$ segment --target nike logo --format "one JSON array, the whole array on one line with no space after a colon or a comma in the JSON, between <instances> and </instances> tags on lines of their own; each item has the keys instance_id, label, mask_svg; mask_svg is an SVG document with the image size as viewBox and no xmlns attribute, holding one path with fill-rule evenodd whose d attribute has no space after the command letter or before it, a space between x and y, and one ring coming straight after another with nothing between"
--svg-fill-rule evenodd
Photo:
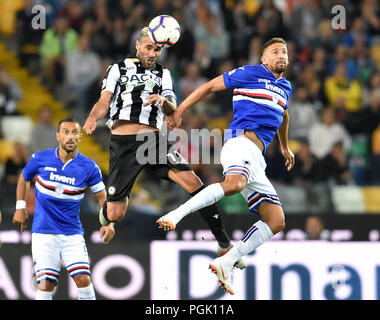
<instances>
[{"instance_id":1,"label":"nike logo","mask_svg":"<svg viewBox=\"0 0 380 320\"><path fill-rule=\"evenodd\" d=\"M219 217L219 214L215 214L213 217L216 219L220 218Z\"/></svg>"},{"instance_id":2,"label":"nike logo","mask_svg":"<svg viewBox=\"0 0 380 320\"><path fill-rule=\"evenodd\" d=\"M222 275L222 277L225 281L226 279L226 278L224 274L224 272L222 266L220 266L221 271Z\"/></svg>"}]
</instances>

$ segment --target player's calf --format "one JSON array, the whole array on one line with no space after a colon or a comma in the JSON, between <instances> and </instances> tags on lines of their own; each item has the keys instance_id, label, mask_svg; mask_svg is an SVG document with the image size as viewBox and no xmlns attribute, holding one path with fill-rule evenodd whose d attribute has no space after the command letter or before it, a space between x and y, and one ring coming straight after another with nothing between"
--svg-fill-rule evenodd
<instances>
[{"instance_id":1,"label":"player's calf","mask_svg":"<svg viewBox=\"0 0 380 320\"><path fill-rule=\"evenodd\" d=\"M106 226L110 224L112 222L116 222L120 221L124 218L126 211L127 205L127 201L125 202L116 202L118 203L112 202L105 202L99 213L99 220L101 224L101 225Z\"/></svg>"}]
</instances>

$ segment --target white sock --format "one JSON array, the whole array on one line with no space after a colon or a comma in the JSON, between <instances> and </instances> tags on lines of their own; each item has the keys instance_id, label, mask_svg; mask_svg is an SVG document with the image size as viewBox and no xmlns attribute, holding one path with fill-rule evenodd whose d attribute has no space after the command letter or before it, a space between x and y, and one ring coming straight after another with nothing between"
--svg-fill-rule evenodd
<instances>
[{"instance_id":1,"label":"white sock","mask_svg":"<svg viewBox=\"0 0 380 320\"><path fill-rule=\"evenodd\" d=\"M194 196L175 210L170 212L170 219L176 224L183 218L189 214L196 211L200 209L211 205L215 203L225 196L224 191L220 183L215 183L208 186Z\"/></svg>"},{"instance_id":2,"label":"white sock","mask_svg":"<svg viewBox=\"0 0 380 320\"><path fill-rule=\"evenodd\" d=\"M225 263L230 265L231 269L233 267L234 263L238 260L243 256L249 254L266 241L270 239L273 235L273 233L269 227L264 221L260 220L253 225L246 233L242 239L222 257Z\"/></svg>"},{"instance_id":3,"label":"white sock","mask_svg":"<svg viewBox=\"0 0 380 320\"><path fill-rule=\"evenodd\" d=\"M53 291L42 291L38 289L36 293L35 300L52 300L53 295Z\"/></svg>"},{"instance_id":4,"label":"white sock","mask_svg":"<svg viewBox=\"0 0 380 320\"><path fill-rule=\"evenodd\" d=\"M96 300L94 288L92 282L90 285L86 287L78 288L78 300Z\"/></svg>"}]
</instances>

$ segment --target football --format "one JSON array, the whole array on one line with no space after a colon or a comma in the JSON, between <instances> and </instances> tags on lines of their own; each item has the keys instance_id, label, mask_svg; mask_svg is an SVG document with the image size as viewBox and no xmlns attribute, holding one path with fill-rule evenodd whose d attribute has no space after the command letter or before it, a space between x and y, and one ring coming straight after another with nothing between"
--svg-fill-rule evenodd
<instances>
[{"instance_id":1,"label":"football","mask_svg":"<svg viewBox=\"0 0 380 320\"><path fill-rule=\"evenodd\" d=\"M150 39L157 45L161 47L171 47L177 42L180 37L181 30L179 25L176 19L171 16L167 15L160 15L152 19L148 26L149 34Z\"/></svg>"}]
</instances>

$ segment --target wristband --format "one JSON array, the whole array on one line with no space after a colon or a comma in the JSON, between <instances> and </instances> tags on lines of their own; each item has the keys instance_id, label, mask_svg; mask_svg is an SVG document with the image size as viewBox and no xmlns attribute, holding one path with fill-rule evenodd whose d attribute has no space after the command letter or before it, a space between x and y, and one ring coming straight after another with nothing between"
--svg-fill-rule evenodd
<instances>
[{"instance_id":1,"label":"wristband","mask_svg":"<svg viewBox=\"0 0 380 320\"><path fill-rule=\"evenodd\" d=\"M26 201L24 200L17 200L16 203L16 210L21 209L26 209Z\"/></svg>"}]
</instances>

